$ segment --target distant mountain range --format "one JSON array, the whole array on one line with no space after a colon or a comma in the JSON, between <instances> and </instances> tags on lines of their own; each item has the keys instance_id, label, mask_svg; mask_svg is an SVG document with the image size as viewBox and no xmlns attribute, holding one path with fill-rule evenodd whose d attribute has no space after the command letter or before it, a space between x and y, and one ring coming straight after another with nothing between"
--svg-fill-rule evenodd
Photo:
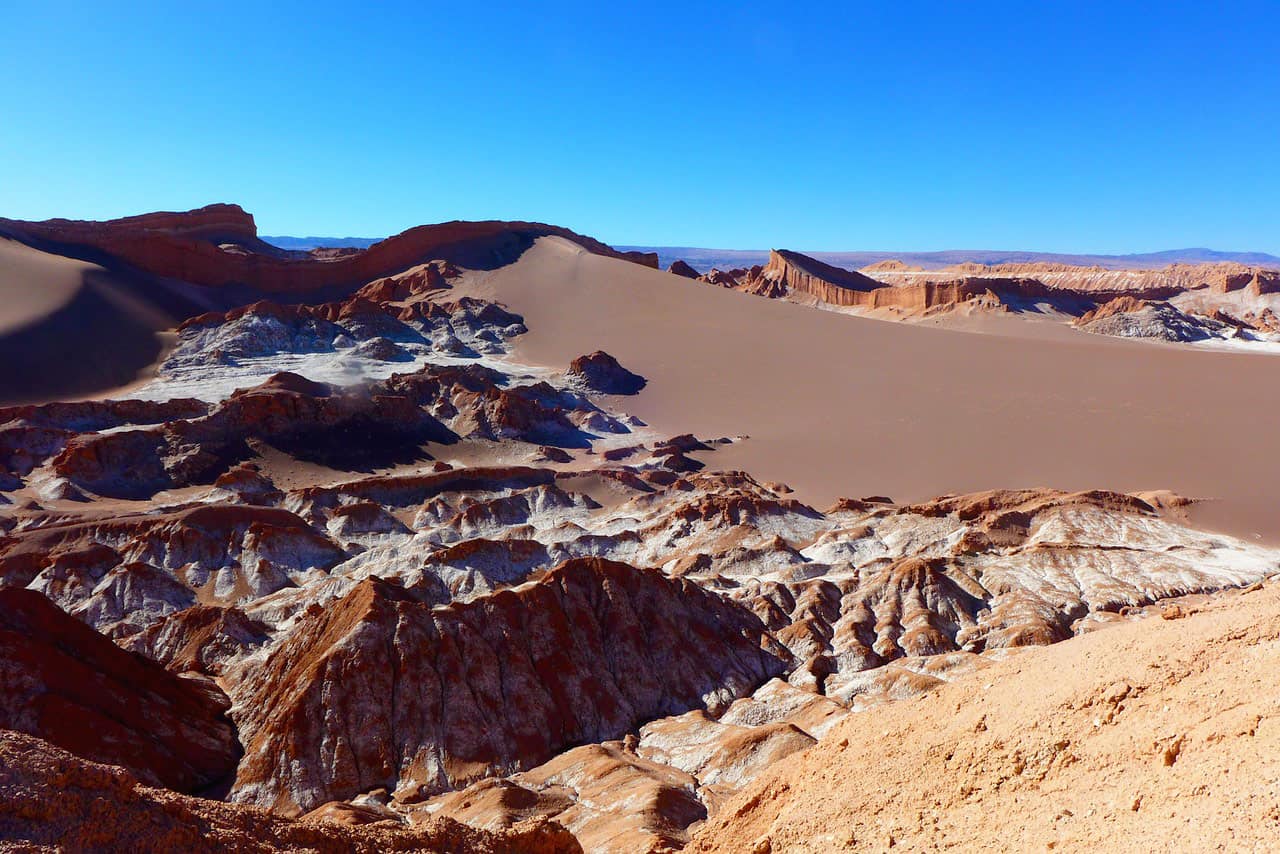
<instances>
[{"instance_id":1,"label":"distant mountain range","mask_svg":"<svg viewBox=\"0 0 1280 854\"><path fill-rule=\"evenodd\" d=\"M329 248L353 248L362 249L378 242L384 238L334 237L320 237L268 236L262 235L261 239L266 242L282 249L304 251L322 247Z\"/></svg>"},{"instance_id":2,"label":"distant mountain range","mask_svg":"<svg viewBox=\"0 0 1280 854\"><path fill-rule=\"evenodd\" d=\"M1145 253L1123 254L1075 254L997 250L949 250L925 252L860 251L804 252L809 256L838 267L856 269L885 260L894 259L926 269L937 269L956 264L973 262L991 265L1040 262L1119 269L1142 269L1159 268L1175 263L1234 262L1259 266L1280 267L1280 256L1259 252L1235 252L1198 248L1188 248ZM665 268L674 260L681 259L701 272L714 268L729 269L767 263L768 250L732 250L685 247L619 246L624 251L658 252L661 266Z\"/></svg>"},{"instance_id":3,"label":"distant mountain range","mask_svg":"<svg viewBox=\"0 0 1280 854\"><path fill-rule=\"evenodd\" d=\"M1259 252L1236 252L1199 248L1187 248L1145 253L1123 254L1073 254L999 250L949 250L925 252L858 251L805 252L810 256L839 267L855 269L892 258L926 269L937 269L955 264L973 262L991 265L998 264L1042 262L1119 269L1142 269L1159 268L1174 263L1234 262L1251 265L1280 267L1280 256ZM769 252L764 249L741 250L689 247L618 246L621 251L657 252L663 269L676 259L682 259L702 273L714 268L729 269L767 263ZM366 248L383 238L262 236L262 240L283 249L304 251L320 247L337 248Z\"/></svg>"}]
</instances>

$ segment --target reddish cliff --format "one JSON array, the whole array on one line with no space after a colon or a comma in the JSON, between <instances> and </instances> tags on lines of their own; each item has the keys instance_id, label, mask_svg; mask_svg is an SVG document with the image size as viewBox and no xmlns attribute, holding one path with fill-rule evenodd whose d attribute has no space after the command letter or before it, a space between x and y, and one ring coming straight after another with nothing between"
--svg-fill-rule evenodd
<instances>
[{"instance_id":1,"label":"reddish cliff","mask_svg":"<svg viewBox=\"0 0 1280 854\"><path fill-rule=\"evenodd\" d=\"M832 266L794 251L772 250L768 266L747 271L730 271L731 282L705 280L753 293L775 297L790 292L805 294L834 305L919 311L985 297L994 302L1029 300L1073 300L1095 302L1129 294L1150 299L1163 299L1183 291L1185 277L1136 276L1130 271L1121 271L1126 279L1117 278L1111 270L1092 275L1093 271L1071 268L1075 273L1038 269L1047 265L1026 265L992 268L972 264L962 265L940 274L888 273L890 283ZM1252 276L1235 283L1236 287L1249 287L1256 291L1271 286L1266 276ZM956 273L983 274L957 276Z\"/></svg>"},{"instance_id":2,"label":"reddish cliff","mask_svg":"<svg viewBox=\"0 0 1280 854\"><path fill-rule=\"evenodd\" d=\"M431 260L446 260L474 267L490 267L511 261L540 236L558 236L572 241L594 253L658 267L656 253L621 253L598 241L563 228L542 223L493 221L475 222L456 221L416 227L375 244L366 250L325 257L281 251L259 240L253 217L235 205L216 205L181 213L156 213L102 222L63 220L35 222L0 219L0 231L27 242L51 244L58 249L84 247L112 256L148 273L206 286L246 285L264 292L301 294L316 289L353 287L399 272Z\"/></svg>"}]
</instances>

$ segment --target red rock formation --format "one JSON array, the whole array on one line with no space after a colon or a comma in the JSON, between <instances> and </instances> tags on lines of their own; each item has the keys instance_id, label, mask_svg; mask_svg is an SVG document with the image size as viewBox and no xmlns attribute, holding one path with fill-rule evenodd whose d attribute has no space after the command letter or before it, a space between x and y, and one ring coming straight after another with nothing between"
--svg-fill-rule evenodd
<instances>
[{"instance_id":1,"label":"red rock formation","mask_svg":"<svg viewBox=\"0 0 1280 854\"><path fill-rule=\"evenodd\" d=\"M946 496L926 502L903 506L903 511L929 517L954 514L963 521L981 521L986 528L995 527L1013 519L1027 519L1036 514L1055 507L1092 506L1124 513L1154 514L1154 508L1145 501L1132 495L1102 490L1092 490L1073 493L1049 489L1025 489L1021 490L993 490L956 496Z\"/></svg>"},{"instance_id":2,"label":"red rock formation","mask_svg":"<svg viewBox=\"0 0 1280 854\"><path fill-rule=\"evenodd\" d=\"M305 851L321 854L378 854L393 851L463 854L582 854L581 846L568 831L556 823L538 819L522 822L501 831L477 830L447 818L426 819L410 827L386 821L354 828L326 820L293 821L257 808L190 797L142 785L125 769L86 761L37 738L0 729L0 846L19 850L118 851L178 851L202 854L230 851L250 851L265 854Z\"/></svg>"},{"instance_id":3,"label":"red rock formation","mask_svg":"<svg viewBox=\"0 0 1280 854\"><path fill-rule=\"evenodd\" d=\"M121 497L147 497L166 487L211 483L250 453L247 442L259 439L304 459L340 466L382 464L419 456L418 447L428 441L455 442L456 435L408 397L385 393L385 385L334 393L326 386L294 374L280 373L254 388L239 390L205 417L171 422L164 426L123 432L82 434L71 439L50 465L55 474L98 494ZM544 420L564 419L561 413L551 411L540 413ZM525 394L520 390L497 392L491 393L503 398Z\"/></svg>"},{"instance_id":4,"label":"red rock formation","mask_svg":"<svg viewBox=\"0 0 1280 854\"><path fill-rule=\"evenodd\" d=\"M207 413L210 404L194 399L180 399L163 402L127 399L119 400L59 402L43 404L0 407L0 425L15 423L82 432L109 429L131 424L140 425L157 424L173 420L198 417Z\"/></svg>"},{"instance_id":5,"label":"red rock formation","mask_svg":"<svg viewBox=\"0 0 1280 854\"><path fill-rule=\"evenodd\" d=\"M510 489L521 489L555 482L555 470L526 467L475 467L462 469L447 469L426 474L374 476L346 482L337 486L321 486L305 487L294 492L292 505L310 510L336 507L339 503L355 499L376 501L382 504L403 507L421 503L445 492L492 492Z\"/></svg>"},{"instance_id":6,"label":"red rock formation","mask_svg":"<svg viewBox=\"0 0 1280 854\"><path fill-rule=\"evenodd\" d=\"M716 272L701 279L705 281L769 297L780 297L789 292L804 294L834 305L874 308L895 308L916 312L942 306L951 306L983 297L996 303L1021 300L1076 300L1084 305L1126 295L1149 299L1166 299L1192 286L1193 279L1178 273L1138 276L1128 271L1093 271L1094 276L1080 275L1081 268L1071 268L1065 273L1055 265L1007 265L991 268L975 264L958 265L935 275L876 265L876 272L891 283L833 266L793 251L773 250L767 267L745 271ZM1262 275L1255 289L1266 288L1271 280ZM1217 281L1221 273L1211 272L1208 280ZM1243 287L1252 279L1247 278L1236 286Z\"/></svg>"},{"instance_id":7,"label":"red rock formation","mask_svg":"<svg viewBox=\"0 0 1280 854\"><path fill-rule=\"evenodd\" d=\"M765 276L783 282L788 288L817 296L825 301L841 304L852 304L841 302L844 291L855 292L871 291L882 287L879 282L860 273L835 267L801 254L785 250L771 250L769 263L764 269Z\"/></svg>"},{"instance_id":8,"label":"red rock formation","mask_svg":"<svg viewBox=\"0 0 1280 854\"><path fill-rule=\"evenodd\" d=\"M324 260L282 251L259 241L253 217L234 205L215 205L183 213L158 213L102 222L57 220L34 222L0 219L0 229L25 241L56 245L63 248L86 247L103 252L148 273L210 287L241 285L266 293L304 294L328 288L355 287L432 260L447 260L471 266L489 266L511 260L539 237L556 236L568 239L594 253L657 267L656 253L619 252L595 240L560 227L531 222L452 222L416 227L359 251Z\"/></svg>"},{"instance_id":9,"label":"red rock formation","mask_svg":"<svg viewBox=\"0 0 1280 854\"><path fill-rule=\"evenodd\" d=\"M488 827L508 825L532 815L547 817L567 827L589 851L662 852L678 850L688 841L687 827L706 818L707 811L695 792L697 780L689 774L638 756L620 741L576 747L535 768L504 779L486 779L432 802L437 814Z\"/></svg>"},{"instance_id":10,"label":"red rock formation","mask_svg":"<svg viewBox=\"0 0 1280 854\"><path fill-rule=\"evenodd\" d=\"M446 261L433 261L433 262L415 267L398 274L377 279L369 283L356 292L355 296L378 302L402 301L410 297L450 287L449 280L460 275L460 270L454 265Z\"/></svg>"},{"instance_id":11,"label":"red rock formation","mask_svg":"<svg viewBox=\"0 0 1280 854\"><path fill-rule=\"evenodd\" d=\"M1077 325L1083 325L1095 320L1103 319L1110 316L1138 311L1150 303L1130 295L1122 295L1084 313L1076 322Z\"/></svg>"},{"instance_id":12,"label":"red rock formation","mask_svg":"<svg viewBox=\"0 0 1280 854\"><path fill-rule=\"evenodd\" d=\"M88 759L124 766L151 783L187 792L200 790L232 773L240 753L235 731L225 716L229 703L220 690L210 684L177 678L155 663L121 649L101 635L63 612L38 592L18 589L0 589L0 726L36 735Z\"/></svg>"},{"instance_id":13,"label":"red rock formation","mask_svg":"<svg viewBox=\"0 0 1280 854\"><path fill-rule=\"evenodd\" d=\"M752 614L691 583L600 559L578 559L561 565L537 582L443 608L429 609L390 583L370 578L337 603L309 611L301 625L236 690L246 752L232 797L294 814L377 787L396 788L402 801L442 791L488 775L532 767L569 745L617 738L646 719L706 705L714 712L786 668L786 657Z\"/></svg>"}]
</instances>

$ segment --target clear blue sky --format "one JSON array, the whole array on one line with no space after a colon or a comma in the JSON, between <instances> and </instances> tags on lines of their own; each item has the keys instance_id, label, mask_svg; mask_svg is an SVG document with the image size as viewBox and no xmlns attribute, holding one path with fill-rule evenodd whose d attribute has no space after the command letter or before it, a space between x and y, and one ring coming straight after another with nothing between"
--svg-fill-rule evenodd
<instances>
[{"instance_id":1,"label":"clear blue sky","mask_svg":"<svg viewBox=\"0 0 1280 854\"><path fill-rule=\"evenodd\" d=\"M1276 3L767 3L249 3L0 2L0 216L99 218L233 200L255 214L263 234L379 236L441 219L525 218L561 224L614 243L817 249L1001 248L1064 251L1140 251L1188 246L1280 252L1280 10Z\"/></svg>"}]
</instances>

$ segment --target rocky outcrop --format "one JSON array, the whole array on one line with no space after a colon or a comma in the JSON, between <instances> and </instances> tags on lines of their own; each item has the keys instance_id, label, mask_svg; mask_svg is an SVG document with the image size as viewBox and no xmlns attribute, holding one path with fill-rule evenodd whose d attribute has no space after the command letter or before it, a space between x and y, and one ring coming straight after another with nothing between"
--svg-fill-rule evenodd
<instances>
[{"instance_id":1,"label":"rocky outcrop","mask_svg":"<svg viewBox=\"0 0 1280 854\"><path fill-rule=\"evenodd\" d=\"M1229 337L1235 325L1212 318L1194 316L1183 312L1166 302L1153 302L1122 295L1082 315L1074 324L1086 332L1117 337L1154 339L1172 342L1191 342L1208 340L1212 338Z\"/></svg>"},{"instance_id":2,"label":"rocky outcrop","mask_svg":"<svg viewBox=\"0 0 1280 854\"><path fill-rule=\"evenodd\" d=\"M535 768L501 779L486 779L432 801L432 813L486 828L506 827L532 815L555 821L573 833L586 850L596 852L678 851L689 839L688 827L707 818L707 808L696 795L697 780L692 775L639 756L631 745L617 741L576 747Z\"/></svg>"},{"instance_id":3,"label":"rocky outcrop","mask_svg":"<svg viewBox=\"0 0 1280 854\"><path fill-rule=\"evenodd\" d=\"M61 611L38 592L0 588L0 727L30 733L91 760L123 766L148 783L188 792L204 789L232 773L241 752L234 729L225 715L229 702L213 684L181 679L142 657L118 648L106 638Z\"/></svg>"},{"instance_id":4,"label":"rocky outcrop","mask_svg":"<svg viewBox=\"0 0 1280 854\"><path fill-rule=\"evenodd\" d=\"M23 425L79 432L99 431L118 428L128 425L152 425L174 420L198 417L208 413L209 404L193 399L180 399L161 402L126 399L119 400L54 402L43 404L0 407L0 425Z\"/></svg>"},{"instance_id":5,"label":"rocky outcrop","mask_svg":"<svg viewBox=\"0 0 1280 854\"><path fill-rule=\"evenodd\" d=\"M676 259L667 267L667 272L683 277L693 279L697 279L700 275L696 269L681 259Z\"/></svg>"},{"instance_id":6,"label":"rocky outcrop","mask_svg":"<svg viewBox=\"0 0 1280 854\"><path fill-rule=\"evenodd\" d=\"M489 268L510 262L539 237L555 236L567 239L594 253L658 267L657 253L619 252L596 240L556 226L526 222L454 222L420 226L381 241L364 250L325 259L279 250L258 239L253 217L235 205L214 205L182 213L158 213L101 222L58 220L35 222L0 219L0 230L22 240L72 251L79 247L106 254L150 274L210 287L244 286L262 293L305 295L330 289L354 288L436 259L467 266Z\"/></svg>"},{"instance_id":7,"label":"rocky outcrop","mask_svg":"<svg viewBox=\"0 0 1280 854\"><path fill-rule=\"evenodd\" d=\"M303 624L238 686L235 712L247 747L232 798L294 814L377 787L395 788L399 799L409 801L466 784L483 776L533 767L567 746L619 737L646 719L702 706L715 712L787 668L787 658L751 613L689 583L610 561L588 559L566 562L539 581L459 605L433 609L414 600L403 588L372 578L334 604L308 613Z\"/></svg>"},{"instance_id":8,"label":"rocky outcrop","mask_svg":"<svg viewBox=\"0 0 1280 854\"><path fill-rule=\"evenodd\" d=\"M596 351L590 354L578 357L571 362L567 374L568 378L580 384L587 390L605 394L636 394L646 385L646 380L641 376L626 369L611 355L603 351Z\"/></svg>"},{"instance_id":9,"label":"rocky outcrop","mask_svg":"<svg viewBox=\"0 0 1280 854\"><path fill-rule=\"evenodd\" d=\"M195 673L215 677L221 675L225 664L248 653L268 640L269 630L266 625L249 617L239 608L207 605L195 605L155 621L146 629L120 641L121 646L159 663L174 673Z\"/></svg>"},{"instance_id":10,"label":"rocky outcrop","mask_svg":"<svg viewBox=\"0 0 1280 854\"><path fill-rule=\"evenodd\" d=\"M390 276L371 281L355 293L356 297L380 303L384 302L403 301L413 297L449 288L451 279L457 278L462 273L455 265L446 261L432 261Z\"/></svg>"},{"instance_id":11,"label":"rocky outcrop","mask_svg":"<svg viewBox=\"0 0 1280 854\"><path fill-rule=\"evenodd\" d=\"M204 417L174 421L163 427L111 433L90 433L74 437L51 463L53 474L99 494L126 497L147 497L162 489L212 482L250 454L249 441L261 440L304 459L340 466L354 466L418 456L417 448L426 441L454 441L457 437L433 416L403 396L382 393L377 387L339 393L295 374L281 373L254 388L237 392Z\"/></svg>"},{"instance_id":12,"label":"rocky outcrop","mask_svg":"<svg viewBox=\"0 0 1280 854\"><path fill-rule=\"evenodd\" d=\"M771 250L769 262L763 271L763 277L782 283L789 289L813 295L824 301L836 304L857 304L844 301L854 299L853 294L875 290L881 287L880 283L860 273L839 268L798 253L785 250Z\"/></svg>"},{"instance_id":13,"label":"rocky outcrop","mask_svg":"<svg viewBox=\"0 0 1280 854\"><path fill-rule=\"evenodd\" d=\"M953 307L979 300L987 307L1022 307L1030 303L1047 302L1070 314L1082 314L1109 300L1121 297L1152 301L1164 300L1202 288L1221 293L1244 289L1255 296L1280 290L1280 273L1234 265L1173 265L1161 271L1112 270L1040 263L989 266L973 263L955 265L940 271L925 271L892 261L881 262L854 273L793 251L773 250L767 266L727 271L713 270L699 280L776 299L789 294L806 296L834 305L874 309L892 309L911 314Z\"/></svg>"},{"instance_id":14,"label":"rocky outcrop","mask_svg":"<svg viewBox=\"0 0 1280 854\"><path fill-rule=\"evenodd\" d=\"M131 564L143 564L164 573L135 572L135 594L153 605L130 609L140 629L161 617L188 606L198 590L209 601L235 602L268 594L333 565L345 556L342 550L289 511L276 508L213 504L194 506L167 513L143 514L38 528L12 535L0 542L0 587L36 586L68 609L79 606L114 580L108 577L113 570ZM173 601L175 583L183 598Z\"/></svg>"},{"instance_id":15,"label":"rocky outcrop","mask_svg":"<svg viewBox=\"0 0 1280 854\"><path fill-rule=\"evenodd\" d=\"M293 821L257 808L186 796L140 784L135 776L123 768L86 761L35 737L0 729L0 846L26 850L123 851L179 851L206 854L231 850L270 854L303 851L331 854L377 854L388 851L447 852L454 854L582 854L582 847L566 829L538 818L496 831L477 830L447 818L428 818L411 826L385 821L354 827L327 820Z\"/></svg>"}]
</instances>

